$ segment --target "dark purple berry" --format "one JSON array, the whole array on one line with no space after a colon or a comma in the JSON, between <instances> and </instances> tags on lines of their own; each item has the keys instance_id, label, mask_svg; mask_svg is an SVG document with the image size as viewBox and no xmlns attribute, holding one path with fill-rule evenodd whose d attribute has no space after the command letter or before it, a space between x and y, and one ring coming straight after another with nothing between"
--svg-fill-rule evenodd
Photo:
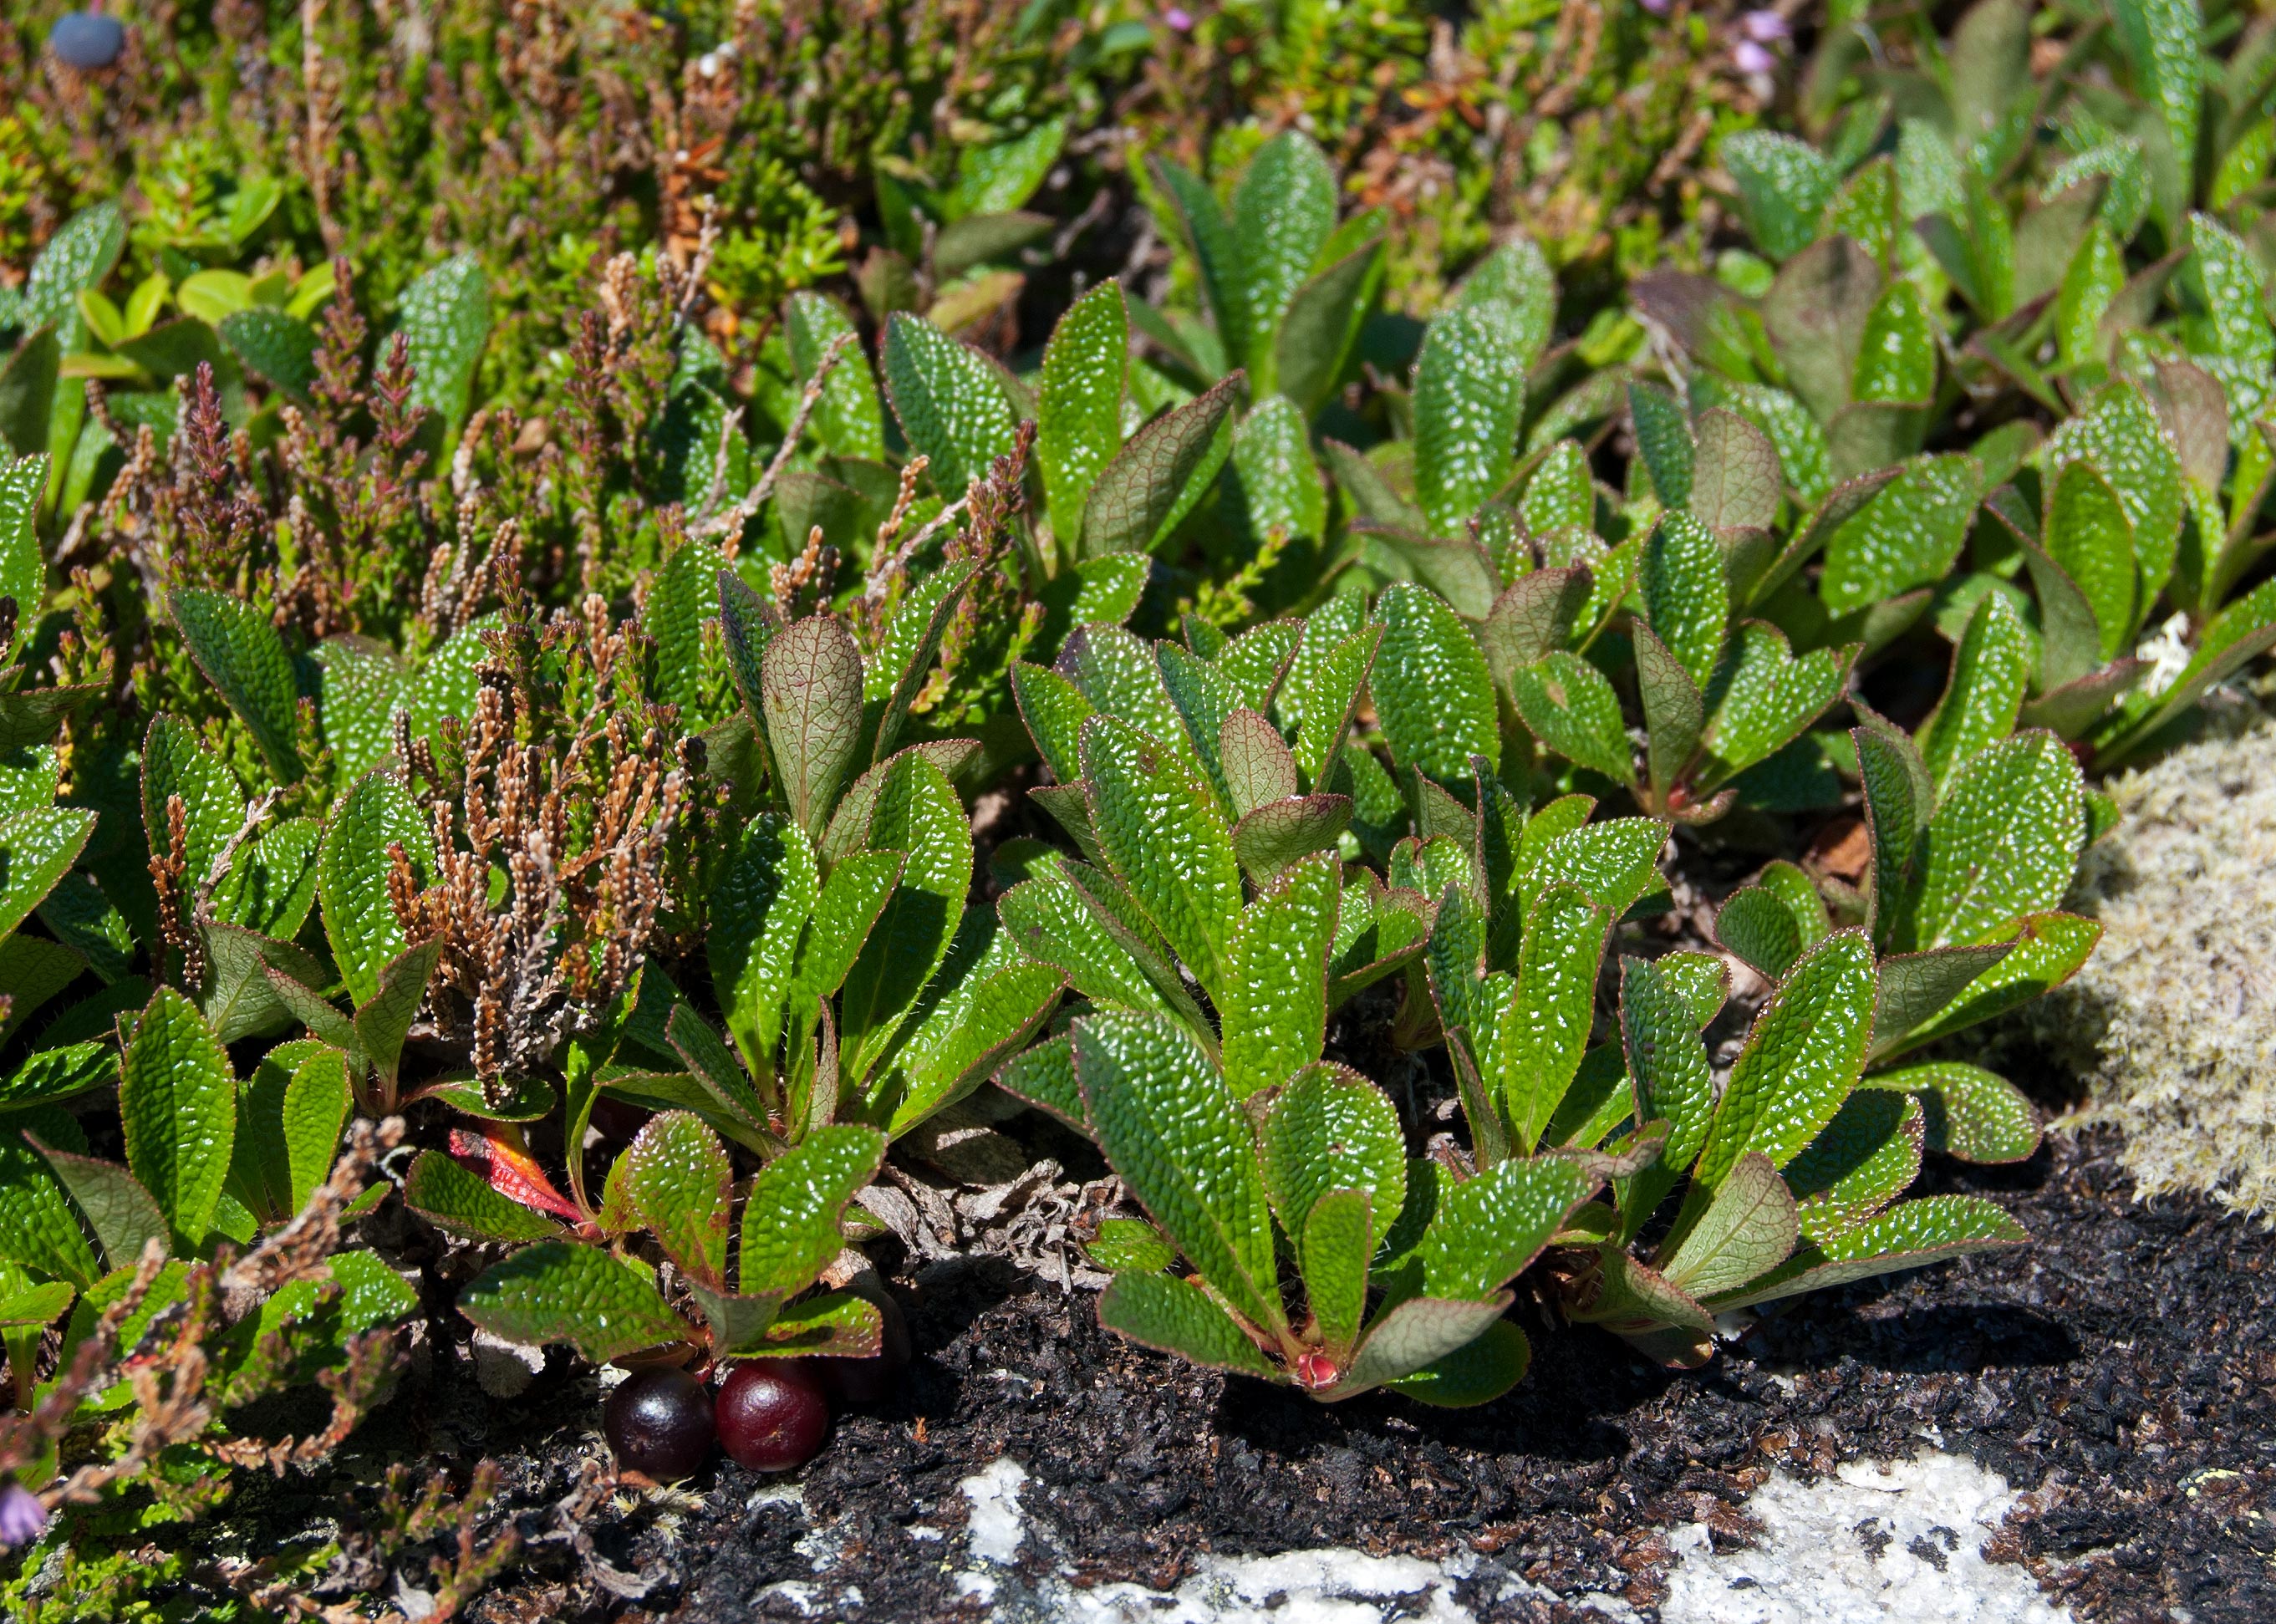
<instances>
[{"instance_id":1,"label":"dark purple berry","mask_svg":"<svg viewBox=\"0 0 2276 1624\"><path fill-rule=\"evenodd\" d=\"M757 1472L791 1471L812 1457L821 1446L829 1424L829 1403L817 1376L801 1362L770 1359L740 1364L728 1375L719 1392L716 1407L717 1438L725 1453L743 1466Z\"/></svg>"},{"instance_id":2,"label":"dark purple berry","mask_svg":"<svg viewBox=\"0 0 2276 1624\"><path fill-rule=\"evenodd\" d=\"M653 1366L636 1370L615 1388L604 1405L604 1431L620 1465L661 1483L693 1476L709 1458L714 1438L714 1405L704 1385L680 1368Z\"/></svg>"},{"instance_id":3,"label":"dark purple berry","mask_svg":"<svg viewBox=\"0 0 2276 1624\"><path fill-rule=\"evenodd\" d=\"M110 66L117 60L124 47L124 28L114 18L88 11L72 11L60 17L51 29L49 45L57 58L76 70L95 70Z\"/></svg>"}]
</instances>

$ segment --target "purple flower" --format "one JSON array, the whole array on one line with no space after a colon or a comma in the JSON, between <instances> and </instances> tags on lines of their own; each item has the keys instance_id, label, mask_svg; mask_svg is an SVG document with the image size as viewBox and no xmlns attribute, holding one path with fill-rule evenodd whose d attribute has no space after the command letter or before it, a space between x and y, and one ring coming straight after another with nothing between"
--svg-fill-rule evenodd
<instances>
[{"instance_id":1,"label":"purple flower","mask_svg":"<svg viewBox=\"0 0 2276 1624\"><path fill-rule=\"evenodd\" d=\"M1190 31L1195 24L1193 15L1181 7L1172 6L1164 13L1164 21L1174 30L1182 33Z\"/></svg>"},{"instance_id":2,"label":"purple flower","mask_svg":"<svg viewBox=\"0 0 2276 1624\"><path fill-rule=\"evenodd\" d=\"M1671 8L1672 0L1638 0L1645 10L1656 16L1665 16Z\"/></svg>"},{"instance_id":3,"label":"purple flower","mask_svg":"<svg viewBox=\"0 0 2276 1624\"><path fill-rule=\"evenodd\" d=\"M47 1524L49 1515L35 1496L11 1479L0 1485L0 1545L11 1547L27 1544L40 1537Z\"/></svg>"},{"instance_id":4,"label":"purple flower","mask_svg":"<svg viewBox=\"0 0 2276 1624\"><path fill-rule=\"evenodd\" d=\"M1741 73L1749 75L1767 75L1778 65L1778 57L1766 48L1749 40L1739 42L1733 51L1734 64Z\"/></svg>"},{"instance_id":5,"label":"purple flower","mask_svg":"<svg viewBox=\"0 0 2276 1624\"><path fill-rule=\"evenodd\" d=\"M1766 46L1790 37L1790 30L1786 19L1774 10L1756 10L1745 13L1740 19L1740 28L1747 39L1758 45Z\"/></svg>"}]
</instances>

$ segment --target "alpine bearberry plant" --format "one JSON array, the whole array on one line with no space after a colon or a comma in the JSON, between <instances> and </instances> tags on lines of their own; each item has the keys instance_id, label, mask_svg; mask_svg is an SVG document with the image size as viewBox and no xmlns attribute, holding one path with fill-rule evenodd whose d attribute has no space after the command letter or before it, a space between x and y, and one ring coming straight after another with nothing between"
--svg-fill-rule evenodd
<instances>
[{"instance_id":1,"label":"alpine bearberry plant","mask_svg":"<svg viewBox=\"0 0 2276 1624\"><path fill-rule=\"evenodd\" d=\"M969 1200L1014 1256L1036 1215L1110 1272L1099 1319L1132 1341L1309 1394L1483 1404L1522 1377L1533 1334L1599 1324L1653 1360L1695 1367L1764 1303L2025 1240L1989 1200L1911 1193L1929 1156L2013 1163L2038 1149L2038 1112L1968 1036L2075 975L2098 929L2067 906L2083 855L2118 816L2101 776L2184 739L2276 641L2266 171L2276 146L2276 27L2226 4L1786 9L1733 34L1726 6L1219 11L1179 23L1120 7L681 8L601 27L449 0L408 21L353 5L143 14L51 40L44 3L7 27L0 163L0 1338L19 1413L0 1422L5 1605L49 1620L322 1611L424 1540L449 1540L429 1616L451 1617L519 1554L497 1468L342 1492L376 1506L290 1558L208 1559L189 1531L245 1470L315 1471L396 1380L396 1324L423 1309L425 1360L552 1345L627 1375L599 1416L621 1471L705 1487L713 1443L752 1471L793 1468L827 1436L829 1393L887 1385L907 1342L881 1272L953 1133L986 1115L1028 1160ZM286 1435L268 1423L312 1383L332 1404Z\"/></svg>"}]
</instances>

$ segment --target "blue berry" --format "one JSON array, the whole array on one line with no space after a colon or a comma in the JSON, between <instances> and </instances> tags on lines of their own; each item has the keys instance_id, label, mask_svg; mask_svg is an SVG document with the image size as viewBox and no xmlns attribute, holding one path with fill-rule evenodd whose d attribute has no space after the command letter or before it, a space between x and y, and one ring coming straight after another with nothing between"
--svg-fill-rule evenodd
<instances>
[{"instance_id":1,"label":"blue berry","mask_svg":"<svg viewBox=\"0 0 2276 1624\"><path fill-rule=\"evenodd\" d=\"M74 69L91 70L108 67L115 62L122 52L125 37L122 25L114 18L93 12L75 11L64 14L54 24L49 42L57 57Z\"/></svg>"}]
</instances>

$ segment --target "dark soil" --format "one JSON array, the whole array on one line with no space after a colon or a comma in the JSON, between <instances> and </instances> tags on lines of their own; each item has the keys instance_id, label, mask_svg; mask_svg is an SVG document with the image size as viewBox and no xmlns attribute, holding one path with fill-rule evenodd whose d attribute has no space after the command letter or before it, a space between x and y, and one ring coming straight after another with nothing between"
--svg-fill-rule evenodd
<instances>
[{"instance_id":1,"label":"dark soil","mask_svg":"<svg viewBox=\"0 0 2276 1624\"><path fill-rule=\"evenodd\" d=\"M1263 1385L1198 1372L1100 1332L1088 1296L1066 1297L1004 1267L946 1265L904 1286L918 1356L894 1405L839 1417L831 1444L793 1485L721 1463L671 1498L603 1505L587 1519L596 1554L647 1582L644 1597L611 1599L545 1510L597 1449L592 1378L550 1374L513 1406L489 1404L469 1383L433 1384L393 1407L436 1446L512 1453L504 1506L522 1507L528 1567L474 1611L489 1619L617 1616L706 1621L800 1616L800 1605L766 1587L797 1581L815 1617L904 1620L974 1616L982 1609L955 1589L962 1478L1002 1455L1027 1468L1025 1564L1072 1568L1076 1581L1174 1584L1195 1555L1341 1544L1440 1556L1467 1544L1484 1558L1468 1600L1486 1619L1572 1616L1560 1605L1492 1600L1504 1572L1562 1595L1619 1592L1650 1615L1668 1559L1665 1529L1703 1519L1723 1541L1748 1537L1741 1503L1773 1466L1815 1474L1852 1457L1900 1458L1927 1438L1972 1454L2029 1494L1988 1553L2026 1565L2083 1620L2264 1620L2276 1615L2276 1237L2197 1202L2135 1205L2107 1135L2087 1135L2010 1169L1931 1168L1928 1185L1999 1197L2038 1239L2034 1247L1803 1299L1693 1374L1652 1369L1596 1330L1551 1328L1529 1307L1535 1367L1512 1395L1479 1411L1437 1412L1378 1395L1331 1409Z\"/></svg>"}]
</instances>

